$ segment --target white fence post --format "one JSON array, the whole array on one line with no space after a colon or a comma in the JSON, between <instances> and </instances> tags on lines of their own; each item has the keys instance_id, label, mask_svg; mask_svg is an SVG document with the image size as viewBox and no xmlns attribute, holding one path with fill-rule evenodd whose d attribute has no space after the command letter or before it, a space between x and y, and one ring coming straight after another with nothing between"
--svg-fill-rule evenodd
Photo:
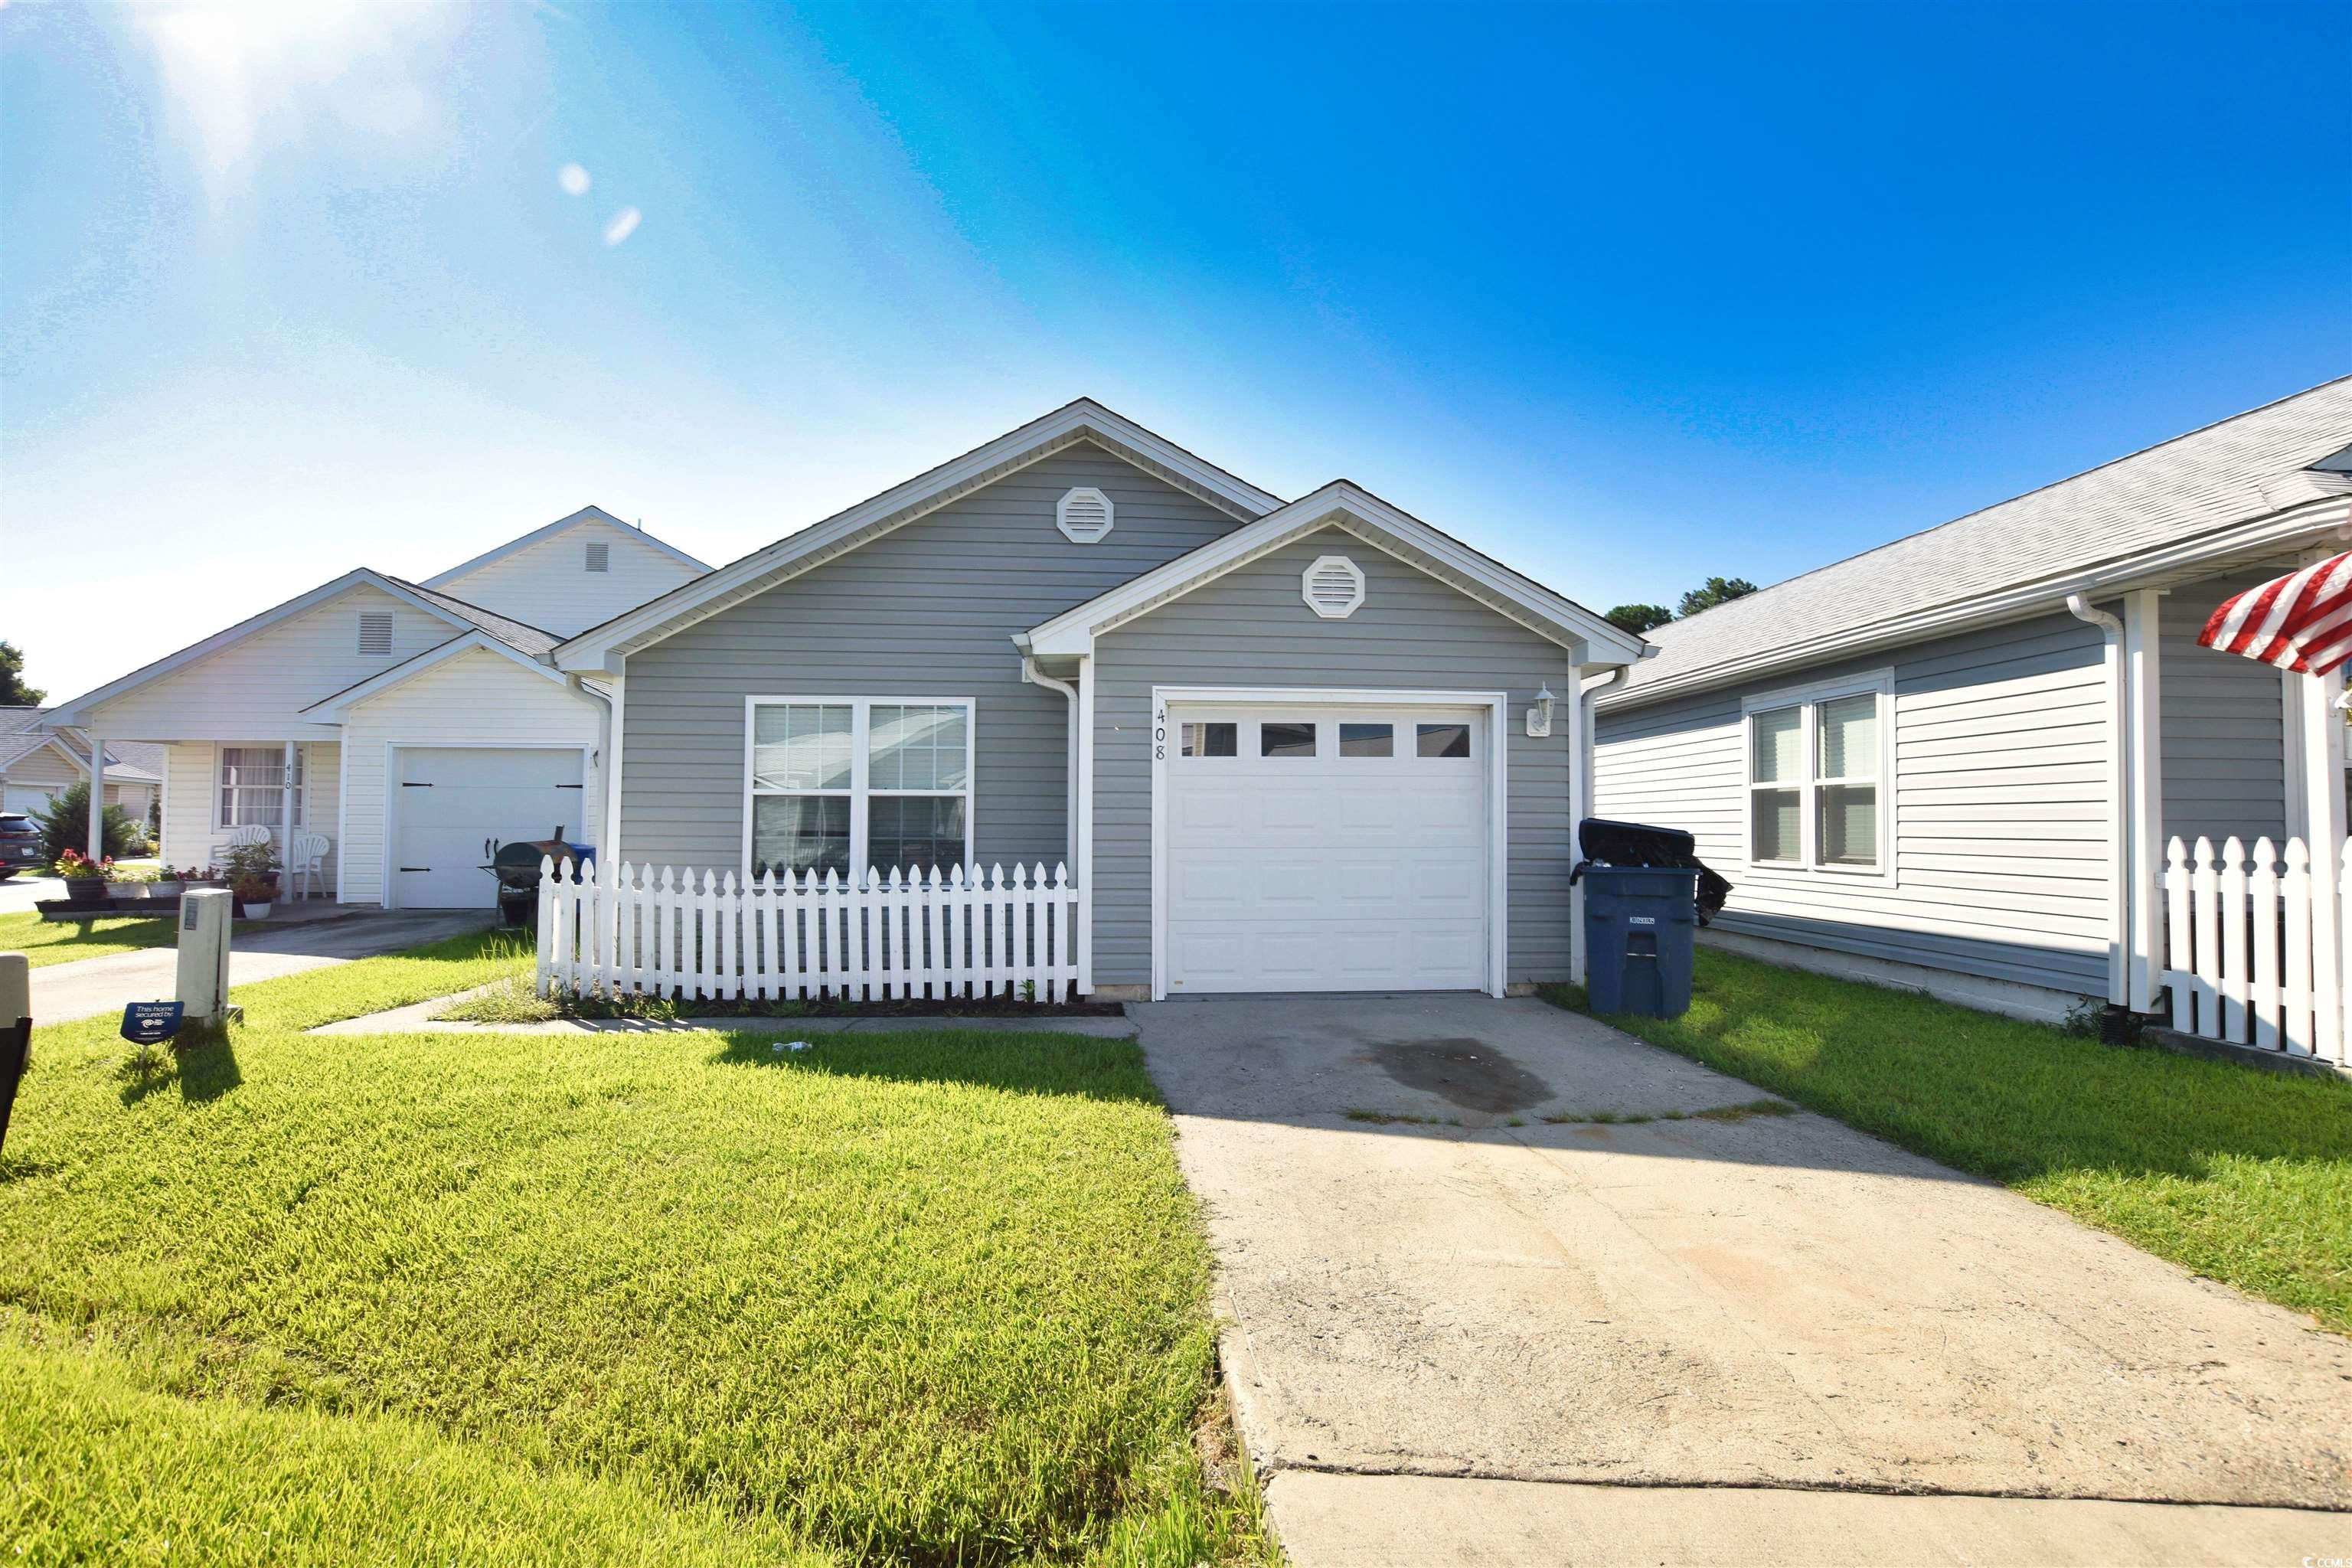
<instances>
[{"instance_id":1,"label":"white fence post","mask_svg":"<svg viewBox=\"0 0 2352 1568\"><path fill-rule=\"evenodd\" d=\"M2290 837L2281 847L2263 837L2248 851L2234 837L2218 851L2201 837L2189 852L2176 837L2169 845L2164 885L2167 941L2161 982L2171 993L2171 1027L2206 1038L2342 1064L2347 1021L2343 1014L2347 976L2352 976L2352 934L2327 918L2326 901L2339 900L2352 907L2352 846L2335 868L2315 865L2303 839Z\"/></svg>"}]
</instances>

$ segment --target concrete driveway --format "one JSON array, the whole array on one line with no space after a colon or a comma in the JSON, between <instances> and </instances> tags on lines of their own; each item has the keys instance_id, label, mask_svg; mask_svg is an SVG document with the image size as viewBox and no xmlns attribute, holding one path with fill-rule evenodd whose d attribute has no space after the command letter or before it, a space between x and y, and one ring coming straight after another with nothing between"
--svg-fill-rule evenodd
<instances>
[{"instance_id":1,"label":"concrete driveway","mask_svg":"<svg viewBox=\"0 0 2352 1568\"><path fill-rule=\"evenodd\" d=\"M1429 997L1167 1003L1135 1008L1150 1069L1176 1116L1182 1168L1207 1207L1227 1314L1226 1366L1244 1440L1265 1468L1276 1530L1300 1563L1472 1562L2295 1562L2352 1552L2352 1516L2303 1511L2352 1507L2352 1343L2021 1198L1812 1114L1753 1114L1759 1091L1542 1002ZM1583 1117L1674 1112L1685 1119L1610 1123Z\"/></svg>"},{"instance_id":2,"label":"concrete driveway","mask_svg":"<svg viewBox=\"0 0 2352 1568\"><path fill-rule=\"evenodd\" d=\"M232 986L398 951L488 928L498 922L496 910L472 911L371 911L337 919L257 928L240 923L231 937L230 981ZM176 950L167 946L80 960L33 969L30 977L36 1020L43 1025L121 1010L127 1002L172 999L176 989Z\"/></svg>"}]
</instances>

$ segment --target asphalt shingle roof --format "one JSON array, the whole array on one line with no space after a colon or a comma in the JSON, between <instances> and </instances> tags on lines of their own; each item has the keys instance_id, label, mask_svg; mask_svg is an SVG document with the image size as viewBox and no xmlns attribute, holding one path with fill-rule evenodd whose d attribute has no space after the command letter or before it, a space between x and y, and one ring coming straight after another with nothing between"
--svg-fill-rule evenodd
<instances>
[{"instance_id":1,"label":"asphalt shingle roof","mask_svg":"<svg viewBox=\"0 0 2352 1568\"><path fill-rule=\"evenodd\" d=\"M563 639L557 636L415 583L385 574L389 581L457 616L500 641L538 660Z\"/></svg>"},{"instance_id":2,"label":"asphalt shingle roof","mask_svg":"<svg viewBox=\"0 0 2352 1568\"><path fill-rule=\"evenodd\" d=\"M2352 375L2235 416L2001 503L1806 574L1645 635L1661 653L1633 667L1623 689L1629 693L1662 679L1768 661L1780 648L2048 577L2088 570L2274 510L2262 487L2352 446Z\"/></svg>"}]
</instances>

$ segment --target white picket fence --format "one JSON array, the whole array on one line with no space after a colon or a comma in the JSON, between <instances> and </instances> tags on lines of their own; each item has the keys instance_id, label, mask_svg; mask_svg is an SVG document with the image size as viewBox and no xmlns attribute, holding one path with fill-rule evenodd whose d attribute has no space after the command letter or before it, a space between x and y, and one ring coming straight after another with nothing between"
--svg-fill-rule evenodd
<instances>
[{"instance_id":1,"label":"white picket fence","mask_svg":"<svg viewBox=\"0 0 2352 1568\"><path fill-rule=\"evenodd\" d=\"M2335 877L2313 867L2304 840L2290 837L2281 855L2266 837L2248 850L2233 837L2216 853L2209 838L2200 837L2190 851L2178 837L2170 841L2164 881L2167 918L2165 984L2169 988L2172 1026L2184 1033L2343 1065L2346 1060L2346 977L2352 974L2352 922L2339 920L2333 947L2314 918L2315 900L2338 899L2337 910L2352 910L2352 844Z\"/></svg>"},{"instance_id":2,"label":"white picket fence","mask_svg":"<svg viewBox=\"0 0 2352 1568\"><path fill-rule=\"evenodd\" d=\"M593 866L585 879L543 861L539 910L537 984L540 994L674 996L688 1000L765 999L873 1001L1008 996L1041 1002L1069 1001L1075 993L1076 888L1063 867L999 867L968 878L961 868L919 874L874 871L858 886L832 873L758 877L739 887L736 874L692 873L623 864L610 881Z\"/></svg>"}]
</instances>

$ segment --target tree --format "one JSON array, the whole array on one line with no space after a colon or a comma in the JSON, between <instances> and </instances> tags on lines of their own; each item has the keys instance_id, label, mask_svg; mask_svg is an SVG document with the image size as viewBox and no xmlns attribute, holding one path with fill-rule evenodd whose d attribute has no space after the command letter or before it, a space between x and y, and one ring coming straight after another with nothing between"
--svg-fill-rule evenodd
<instances>
[{"instance_id":1,"label":"tree","mask_svg":"<svg viewBox=\"0 0 2352 1568\"><path fill-rule=\"evenodd\" d=\"M87 856L89 785L87 780L76 783L52 798L47 809L31 814L42 831L45 853L52 862L68 848ZM147 837L138 820L119 805L104 807L102 828L104 855L121 858L145 851Z\"/></svg>"},{"instance_id":2,"label":"tree","mask_svg":"<svg viewBox=\"0 0 2352 1568\"><path fill-rule=\"evenodd\" d=\"M1674 620L1674 613L1663 605L1635 603L1618 605L1607 611L1604 618L1618 628L1638 636Z\"/></svg>"},{"instance_id":3,"label":"tree","mask_svg":"<svg viewBox=\"0 0 2352 1568\"><path fill-rule=\"evenodd\" d=\"M1720 605L1759 591L1758 585L1744 579L1709 576L1701 587L1686 592L1680 602L1679 613L1680 618L1687 618Z\"/></svg>"},{"instance_id":4,"label":"tree","mask_svg":"<svg viewBox=\"0 0 2352 1568\"><path fill-rule=\"evenodd\" d=\"M24 657L22 651L10 642L0 640L0 706L40 706L46 696L45 690L29 687L23 679Z\"/></svg>"}]
</instances>

